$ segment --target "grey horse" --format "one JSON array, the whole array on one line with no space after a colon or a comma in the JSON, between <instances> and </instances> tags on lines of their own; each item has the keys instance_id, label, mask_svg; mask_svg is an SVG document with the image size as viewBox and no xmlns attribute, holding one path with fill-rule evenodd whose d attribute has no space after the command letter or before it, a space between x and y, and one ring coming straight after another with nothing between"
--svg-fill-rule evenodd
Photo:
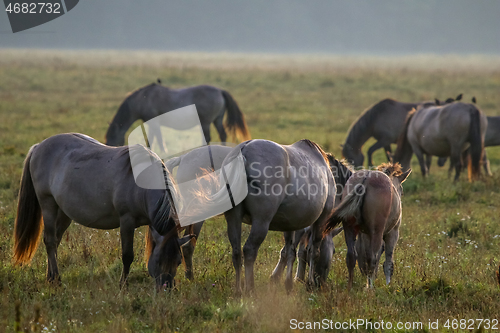
<instances>
[{"instance_id":1,"label":"grey horse","mask_svg":"<svg viewBox=\"0 0 500 333\"><path fill-rule=\"evenodd\" d=\"M402 184L411 172L411 169L403 173L399 164L386 163L379 166L377 170L362 170L355 173L349 178L344 189L342 201L328 221L325 229L325 233L331 232L338 225L342 222L347 248L346 262L349 274L348 281L348 290L352 288L355 264L357 260L361 270L367 277L367 287L373 287L374 281L383 245L386 253L386 259L384 263L384 271L387 285L390 281L393 271L393 254L399 235L399 228L401 224L402 211L401 204Z\"/></svg>"},{"instance_id":2,"label":"grey horse","mask_svg":"<svg viewBox=\"0 0 500 333\"><path fill-rule=\"evenodd\" d=\"M141 225L150 225L150 230L159 242L149 258L149 273L155 278L157 287L165 285L172 286L177 267L181 261L180 246L192 238L192 235L179 240L175 218L175 212L172 208L169 190L146 190L136 185L132 172L129 151L137 150L151 160L151 166L144 171L149 172L155 167L166 172L163 164L156 155L141 146L123 147L115 148L106 146L83 134L70 133L53 136L32 147L26 157L21 183L14 235L14 260L16 264L29 263L37 248L43 225L43 240L45 244L48 258L47 281L59 283L60 277L57 262L57 249L65 232L72 220L86 227L98 229L111 229L120 228L123 268L121 279L122 284L126 282L134 256L133 249L134 230ZM156 181L165 182L163 173Z\"/></svg>"},{"instance_id":3,"label":"grey horse","mask_svg":"<svg viewBox=\"0 0 500 333\"><path fill-rule=\"evenodd\" d=\"M335 190L335 181L330 170L327 155L314 141L302 140L290 145L282 145L266 140L251 140L242 143L235 147L224 160L222 169L241 153L244 161L248 194L244 200L224 213L228 227L228 236L233 250L232 259L236 274L236 293L241 295L241 266L242 262L241 243L241 226L243 222L251 225L251 230L243 249L245 269L245 286L247 291L254 290L254 265L258 251L269 230L280 231L296 231L312 225L312 250L309 279L318 286L320 282L314 265L318 261L323 225L330 216L334 206ZM200 195L200 200L210 201L206 196Z\"/></svg>"},{"instance_id":4,"label":"grey horse","mask_svg":"<svg viewBox=\"0 0 500 333\"><path fill-rule=\"evenodd\" d=\"M305 272L308 262L310 262L312 249L311 245L312 229L309 227L304 229L291 232L284 232L285 245L280 252L280 259L273 272L271 277L275 281L279 280L283 272L286 268L286 273L285 286L289 292L293 287L292 275L293 265L297 255L298 259L298 263L295 280L300 281L305 281ZM328 276L331 264L331 260L335 251L333 237L342 231L342 227L333 230L324 236L320 246L320 256L317 263L317 271L321 281L326 281ZM327 153L327 157L330 165L330 169L334 177L336 188L335 207L339 204L341 200L344 187L347 181L351 177L353 171L350 166L343 162L338 160L331 154ZM297 246L299 247L297 254Z\"/></svg>"},{"instance_id":5,"label":"grey horse","mask_svg":"<svg viewBox=\"0 0 500 333\"><path fill-rule=\"evenodd\" d=\"M488 116L487 119L488 124L487 127L484 142L484 147L499 146L500 144L500 116ZM487 157L486 151L484 151L483 160L483 164L484 170L488 176L492 174L490 167L490 163ZM438 161L438 165L443 167L446 162L447 158L442 156Z\"/></svg>"},{"instance_id":6,"label":"grey horse","mask_svg":"<svg viewBox=\"0 0 500 333\"><path fill-rule=\"evenodd\" d=\"M420 106L428 106L445 104L462 99L462 93L455 98L449 98L444 102L437 100L418 103L407 103L401 102L391 99L385 99L377 103L362 113L362 115L351 125L345 142L342 147L343 156L351 163L357 167L363 166L364 158L363 154L361 150L363 145L369 138L373 137L378 141L369 148L367 153L368 161L368 166L373 166L372 155L377 149L384 148L388 160L391 160L391 144L396 143L398 138L401 133L406 117L411 110ZM431 160L429 155L429 165Z\"/></svg>"},{"instance_id":7,"label":"grey horse","mask_svg":"<svg viewBox=\"0 0 500 333\"><path fill-rule=\"evenodd\" d=\"M138 120L146 121L173 110L193 104L196 106L206 143L211 142L210 131L210 123L214 124L223 143L227 140L226 127L233 135L238 137L241 141L248 140L250 136L244 117L237 103L227 91L211 86L203 85L180 89L170 89L154 82L131 93L121 104L106 133L106 144L112 146L122 146L125 142L125 134L132 124ZM223 125L223 119L227 108L227 120ZM152 144L153 138L150 138Z\"/></svg>"},{"instance_id":8,"label":"grey horse","mask_svg":"<svg viewBox=\"0 0 500 333\"><path fill-rule=\"evenodd\" d=\"M480 175L481 170L480 166L484 148L484 141L487 125L487 118L475 105L461 102L455 102L444 106L434 107L421 107L409 113L402 133L398 141L398 146L393 160L402 164L404 170L409 169L411 158L414 152L418 159L423 177L427 175L428 171L424 158L424 154L442 157L451 156L449 174L455 166L455 181L459 178L462 167L462 153L470 147L471 160L469 164L469 180L476 180Z\"/></svg>"}]
</instances>

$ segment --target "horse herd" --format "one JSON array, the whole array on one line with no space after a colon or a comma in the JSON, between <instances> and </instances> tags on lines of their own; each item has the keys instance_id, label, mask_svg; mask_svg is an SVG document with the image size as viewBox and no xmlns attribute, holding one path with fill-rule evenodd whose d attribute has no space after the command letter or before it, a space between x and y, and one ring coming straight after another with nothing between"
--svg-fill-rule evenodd
<instances>
[{"instance_id":1,"label":"horse herd","mask_svg":"<svg viewBox=\"0 0 500 333\"><path fill-rule=\"evenodd\" d=\"M222 169L239 154L243 156L248 193L244 200L224 213L236 276L236 293L241 294L241 269L243 257L245 272L245 289L250 292L254 287L254 266L259 248L270 230L283 232L285 242L277 265L272 274L272 280L277 281L285 271L285 288L291 291L293 284L293 266L298 254L299 262L295 279L306 281L309 286L321 286L327 278L334 250L333 237L343 231L347 245L348 289L352 287L355 263L367 278L367 286L372 287L381 255L385 252L384 273L388 284L393 273L393 252L398 239L402 213L401 202L402 184L411 172L409 162L413 153L417 154L423 174L427 174L431 155L451 158L451 168L455 167L457 180L465 157L469 160L469 175L473 180L479 175L486 137L491 123L475 105L460 102L461 96L442 103L438 101L415 104L384 100L365 112L351 128L343 148L344 157L356 166L363 165L362 145L372 136L378 140L368 151L368 163L372 166L372 153L383 146L391 161L369 170L355 170L346 162L337 159L311 140L301 140L291 145L283 145L267 140L251 140L242 112L229 93L211 86L199 86L177 90L166 88L158 82L139 89L128 96L119 108L106 134L107 146L86 135L75 133L58 134L32 146L26 157L21 182L14 234L14 263L29 264L37 248L42 231L48 258L47 280L60 284L56 250L72 220L91 229L120 229L123 269L120 284L126 283L133 257L134 229L144 225L149 226L146 238L146 254L149 274L154 278L157 289L174 286L178 266L184 261L186 278L193 279L192 258L196 240L202 230L203 220L186 228L180 226L173 198L177 192L176 184L195 179L209 170ZM154 152L141 145L123 146L125 132L138 119L146 121L164 113L191 104L196 105L206 142L210 142L210 123L214 124L223 143L227 140L226 128L243 142L233 148L223 145L204 146L164 162ZM149 189L139 187L133 174L129 155L135 151L147 155L152 164L143 173L156 169L163 171L157 181L165 184L165 188ZM241 251L241 223L251 224L250 234ZM389 145L397 141L399 146L393 157ZM207 196L198 194L197 201L209 200ZM304 276L308 264L310 274ZM227 109L227 121L222 124Z\"/></svg>"}]
</instances>

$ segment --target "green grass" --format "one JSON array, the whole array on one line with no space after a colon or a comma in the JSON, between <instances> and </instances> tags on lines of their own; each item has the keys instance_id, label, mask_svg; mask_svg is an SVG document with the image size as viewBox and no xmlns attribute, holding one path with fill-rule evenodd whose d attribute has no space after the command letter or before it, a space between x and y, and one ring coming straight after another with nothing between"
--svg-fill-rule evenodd
<instances>
[{"instance_id":1,"label":"green grass","mask_svg":"<svg viewBox=\"0 0 500 333\"><path fill-rule=\"evenodd\" d=\"M429 179L422 179L414 158L413 165L415 171L404 185L402 233L395 254L395 271L392 284L385 287L383 276L378 277L375 291L364 290L365 281L357 269L353 291L347 292L346 247L341 235L334 240L337 248L328 282L322 291L309 292L299 283L288 296L282 284L273 287L268 278L276 263L283 242L281 233L271 232L261 247L256 264L256 294L251 297L235 298L233 292L234 274L224 218L215 218L205 224L195 252L195 280L190 282L179 272L176 291L156 293L143 261L144 227L137 229L135 242L136 260L133 264L128 288L120 291L118 283L122 266L118 230L99 231L72 224L63 239L58 258L63 284L59 288L45 283L46 253L42 243L30 267L14 267L11 262L16 202L23 161L30 146L52 135L63 132L82 132L102 141L109 122L128 92L161 78L164 84L175 88L208 83L230 91L244 112L253 137L273 140L285 144L305 138L315 141L338 156L349 126L364 109L386 97L407 101L453 97L463 92L467 101L475 95L480 107L488 115L499 114L500 64L499 58L467 57L362 58L316 57L269 56L104 52L32 51L0 50L0 269L0 327L9 332L15 330L15 302L20 299L21 327L30 326L39 306L42 326L49 331L93 332L98 331L258 332L289 331L291 318L300 321L320 321L324 318L339 321L360 319L427 323L439 319L441 331L446 319L500 318L499 287L495 274L499 261L500 149L488 148L494 176L473 184L467 183L465 173L459 183L450 183L445 169L433 165ZM382 150L373 155L377 163L385 161ZM244 226L244 239L250 227ZM374 142L368 141L365 150Z\"/></svg>"}]
</instances>

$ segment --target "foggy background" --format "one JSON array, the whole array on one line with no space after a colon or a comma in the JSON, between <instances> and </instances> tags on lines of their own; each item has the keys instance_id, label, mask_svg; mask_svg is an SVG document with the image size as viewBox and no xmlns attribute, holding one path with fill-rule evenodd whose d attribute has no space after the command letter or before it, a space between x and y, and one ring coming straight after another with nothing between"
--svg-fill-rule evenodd
<instances>
[{"instance_id":1,"label":"foggy background","mask_svg":"<svg viewBox=\"0 0 500 333\"><path fill-rule=\"evenodd\" d=\"M383 1L273 0L223 0L201 1L188 0L176 1L154 0L82 0L74 9L53 21L13 35L4 9L0 14L0 47L34 48L93 49L143 49L173 51L308 53L399 55L421 53L500 54L500 0L467 1L463 0Z\"/></svg>"}]
</instances>

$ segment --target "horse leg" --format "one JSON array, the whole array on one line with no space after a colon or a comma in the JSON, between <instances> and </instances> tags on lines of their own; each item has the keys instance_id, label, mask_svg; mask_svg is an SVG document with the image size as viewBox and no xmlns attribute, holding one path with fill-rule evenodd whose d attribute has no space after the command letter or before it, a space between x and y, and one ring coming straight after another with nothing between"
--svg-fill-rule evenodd
<instances>
[{"instance_id":1,"label":"horse leg","mask_svg":"<svg viewBox=\"0 0 500 333\"><path fill-rule=\"evenodd\" d=\"M44 228L44 234L43 239L46 249L48 259L47 270L47 281L53 283L60 284L61 282L57 262L57 249L58 245L57 228L57 219L60 210L53 198L47 198L40 202L42 209Z\"/></svg>"},{"instance_id":2,"label":"horse leg","mask_svg":"<svg viewBox=\"0 0 500 333\"><path fill-rule=\"evenodd\" d=\"M122 251L122 258L123 268L122 275L120 281L120 285L122 286L127 283L127 279L130 271L131 262L132 263L134 258L133 245L134 238L135 224L133 218L128 215L120 217L120 232Z\"/></svg>"},{"instance_id":3,"label":"horse leg","mask_svg":"<svg viewBox=\"0 0 500 333\"><path fill-rule=\"evenodd\" d=\"M291 291L293 287L293 266L295 262L297 251L297 246L301 238L304 233L304 229L292 233L292 238L288 241L287 266L285 285L287 292Z\"/></svg>"},{"instance_id":4,"label":"horse leg","mask_svg":"<svg viewBox=\"0 0 500 333\"><path fill-rule=\"evenodd\" d=\"M185 277L190 280L194 279L193 278L193 265L192 261L193 255L195 249L195 245L193 245L191 241L185 244L187 245L182 246L181 249L185 264ZM204 221L194 224L194 228L193 232L197 239L201 231ZM189 234L190 234L189 228L188 230L187 228L184 234L185 236Z\"/></svg>"},{"instance_id":5,"label":"horse leg","mask_svg":"<svg viewBox=\"0 0 500 333\"><path fill-rule=\"evenodd\" d=\"M294 237L294 233L293 231L291 232L284 232L284 237L285 243L283 247L280 252L280 258L278 263L273 271L271 275L271 280L274 282L278 282L284 270L287 265L287 258L288 248Z\"/></svg>"},{"instance_id":6,"label":"horse leg","mask_svg":"<svg viewBox=\"0 0 500 333\"><path fill-rule=\"evenodd\" d=\"M223 117L224 113L222 113L222 115L217 117L214 121L213 123L219 135L220 139L222 143L225 143L227 139L227 135L225 129L223 125Z\"/></svg>"},{"instance_id":7,"label":"horse leg","mask_svg":"<svg viewBox=\"0 0 500 333\"><path fill-rule=\"evenodd\" d=\"M59 246L62 239L62 237L64 233L70 225L71 223L71 219L59 209L57 216L56 229L57 243L57 247Z\"/></svg>"},{"instance_id":8,"label":"horse leg","mask_svg":"<svg viewBox=\"0 0 500 333\"><path fill-rule=\"evenodd\" d=\"M242 261L241 246L241 228L243 215L242 208L241 204L240 204L225 213L225 217L227 222L227 231L229 240L232 247L232 259L236 277L236 295L241 295L241 265Z\"/></svg>"},{"instance_id":9,"label":"horse leg","mask_svg":"<svg viewBox=\"0 0 500 333\"><path fill-rule=\"evenodd\" d=\"M243 249L245 272L245 286L246 292L250 292L254 290L254 265L260 246L266 237L269 229L269 225L272 220L268 217L252 216L252 225L250 233L247 240L244 245Z\"/></svg>"},{"instance_id":10,"label":"horse leg","mask_svg":"<svg viewBox=\"0 0 500 333\"><path fill-rule=\"evenodd\" d=\"M430 174L430 169L432 161L432 155L426 154L425 155L425 160L428 174Z\"/></svg>"},{"instance_id":11,"label":"horse leg","mask_svg":"<svg viewBox=\"0 0 500 333\"><path fill-rule=\"evenodd\" d=\"M390 283L394 268L393 259L393 252L399 237L399 222L392 231L384 236L385 248L385 255L386 259L383 266L386 279L386 284Z\"/></svg>"},{"instance_id":12,"label":"horse leg","mask_svg":"<svg viewBox=\"0 0 500 333\"><path fill-rule=\"evenodd\" d=\"M207 145L209 144L211 140L210 127L210 123L206 124L202 124L202 129L205 139Z\"/></svg>"},{"instance_id":13,"label":"horse leg","mask_svg":"<svg viewBox=\"0 0 500 333\"><path fill-rule=\"evenodd\" d=\"M427 167L424 160L424 155L420 147L413 147L414 152L418 159L423 177L425 177L427 174Z\"/></svg>"},{"instance_id":14,"label":"horse leg","mask_svg":"<svg viewBox=\"0 0 500 333\"><path fill-rule=\"evenodd\" d=\"M483 159L483 165L485 172L488 176L492 176L492 173L490 167L490 163L487 157L486 150L484 150Z\"/></svg>"},{"instance_id":15,"label":"horse leg","mask_svg":"<svg viewBox=\"0 0 500 333\"><path fill-rule=\"evenodd\" d=\"M308 257L308 245L307 247L305 243L300 242L299 246L298 255L298 264L296 273L295 278L296 281L300 281L304 282L305 280L305 272L307 267Z\"/></svg>"},{"instance_id":16,"label":"horse leg","mask_svg":"<svg viewBox=\"0 0 500 333\"><path fill-rule=\"evenodd\" d=\"M374 281L376 277L379 255L381 252L383 241L383 230L377 230L370 235L370 248L368 249L367 258L367 287L374 289Z\"/></svg>"},{"instance_id":17,"label":"horse leg","mask_svg":"<svg viewBox=\"0 0 500 333\"><path fill-rule=\"evenodd\" d=\"M379 141L378 141L373 145L370 147L367 153L368 161L368 167L372 166L373 165L372 156L373 153L380 148L387 146L387 143L381 140Z\"/></svg>"},{"instance_id":18,"label":"horse leg","mask_svg":"<svg viewBox=\"0 0 500 333\"><path fill-rule=\"evenodd\" d=\"M347 223L343 223L344 230L344 234L347 247L346 263L348 270L349 275L348 282L348 290L351 290L353 284L354 270L356 264L357 256L356 250L355 246L357 233L354 228L347 224L354 224L355 221L348 221Z\"/></svg>"},{"instance_id":19,"label":"horse leg","mask_svg":"<svg viewBox=\"0 0 500 333\"><path fill-rule=\"evenodd\" d=\"M384 150L386 157L389 162L392 162L392 152L391 145L389 144L385 146L384 145Z\"/></svg>"},{"instance_id":20,"label":"horse leg","mask_svg":"<svg viewBox=\"0 0 500 333\"><path fill-rule=\"evenodd\" d=\"M451 171L454 166L456 171L454 181L458 181L461 172L462 166L462 156L461 152L455 149L452 149L450 159L450 163L449 176L451 173Z\"/></svg>"}]
</instances>

